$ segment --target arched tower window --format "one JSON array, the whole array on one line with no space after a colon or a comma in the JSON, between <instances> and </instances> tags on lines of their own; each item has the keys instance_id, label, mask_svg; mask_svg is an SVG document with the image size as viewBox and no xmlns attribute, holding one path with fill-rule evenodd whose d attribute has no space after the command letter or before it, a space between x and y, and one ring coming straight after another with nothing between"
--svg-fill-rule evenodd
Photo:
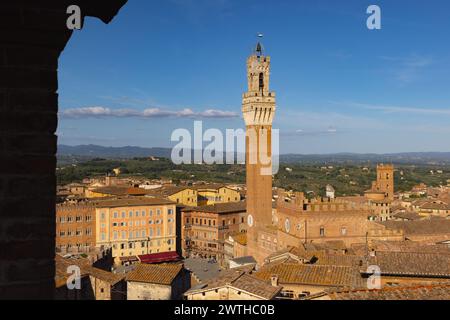
<instances>
[{"instance_id":1,"label":"arched tower window","mask_svg":"<svg viewBox=\"0 0 450 320\"><path fill-rule=\"evenodd\" d=\"M261 73L259 75L259 87L260 91L263 91L264 87L264 75L265 74Z\"/></svg>"}]
</instances>

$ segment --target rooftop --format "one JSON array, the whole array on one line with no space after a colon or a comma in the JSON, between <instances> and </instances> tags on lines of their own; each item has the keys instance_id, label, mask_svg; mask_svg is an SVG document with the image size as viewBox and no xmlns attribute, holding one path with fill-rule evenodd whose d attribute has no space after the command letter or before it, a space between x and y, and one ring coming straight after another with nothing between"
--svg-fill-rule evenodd
<instances>
[{"instance_id":1,"label":"rooftop","mask_svg":"<svg viewBox=\"0 0 450 320\"><path fill-rule=\"evenodd\" d=\"M191 289L185 294L192 294L227 287L232 287L238 290L243 291L260 298L269 300L274 298L281 291L282 287L278 286L273 286L265 281L254 277L242 269L238 268L227 270L222 272L220 276Z\"/></svg>"},{"instance_id":2,"label":"rooftop","mask_svg":"<svg viewBox=\"0 0 450 320\"><path fill-rule=\"evenodd\" d=\"M128 207L131 206L146 206L161 205L165 205L176 204L173 202L165 199L145 197L141 197L137 198L130 197L128 198L123 198L111 200L99 201L98 200L97 207L102 208Z\"/></svg>"},{"instance_id":3,"label":"rooftop","mask_svg":"<svg viewBox=\"0 0 450 320\"><path fill-rule=\"evenodd\" d=\"M183 264L138 264L134 270L129 273L126 277L126 281L158 284L167 285L171 285L174 280L183 268Z\"/></svg>"},{"instance_id":4,"label":"rooftop","mask_svg":"<svg viewBox=\"0 0 450 320\"><path fill-rule=\"evenodd\" d=\"M116 186L109 186L105 187L101 187L91 190L96 193L97 193L113 195L117 196L134 195L145 195L149 193L147 190L139 188L128 187Z\"/></svg>"},{"instance_id":5,"label":"rooftop","mask_svg":"<svg viewBox=\"0 0 450 320\"><path fill-rule=\"evenodd\" d=\"M323 294L332 300L450 300L450 283L443 283L441 284L423 285L387 287L377 290L353 290L337 291Z\"/></svg>"},{"instance_id":6,"label":"rooftop","mask_svg":"<svg viewBox=\"0 0 450 320\"><path fill-rule=\"evenodd\" d=\"M403 230L406 236L418 235L443 234L450 234L450 220L436 218L432 219L409 221L392 221L378 222L383 225L388 229L395 230Z\"/></svg>"},{"instance_id":7,"label":"rooftop","mask_svg":"<svg viewBox=\"0 0 450 320\"><path fill-rule=\"evenodd\" d=\"M246 210L246 202L229 202L227 203L218 203L211 205L196 207L192 207L184 209L184 211L189 211L202 212L220 214L236 213L241 212L245 212Z\"/></svg>"},{"instance_id":8,"label":"rooftop","mask_svg":"<svg viewBox=\"0 0 450 320\"><path fill-rule=\"evenodd\" d=\"M370 256L368 263L370 265L376 265L380 267L382 274L389 275L410 276L433 277L439 277L450 278L450 254L434 253L400 252L396 252L376 251L374 256Z\"/></svg>"},{"instance_id":9,"label":"rooftop","mask_svg":"<svg viewBox=\"0 0 450 320\"><path fill-rule=\"evenodd\" d=\"M303 284L336 287L343 287L358 288L363 286L364 282L357 267L345 266L315 265L309 265L294 263L283 263L281 264L269 264L262 267L259 271L255 273L256 277L265 281L269 281L273 275L277 275L280 284Z\"/></svg>"}]
</instances>

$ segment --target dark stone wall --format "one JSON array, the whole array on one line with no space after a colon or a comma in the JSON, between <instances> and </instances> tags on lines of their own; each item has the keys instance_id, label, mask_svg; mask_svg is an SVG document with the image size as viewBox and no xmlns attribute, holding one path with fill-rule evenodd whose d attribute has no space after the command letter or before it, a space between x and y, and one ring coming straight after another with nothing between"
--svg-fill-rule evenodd
<instances>
[{"instance_id":1,"label":"dark stone wall","mask_svg":"<svg viewBox=\"0 0 450 320\"><path fill-rule=\"evenodd\" d=\"M52 299L54 292L55 218L56 179L55 175L57 139L55 134L57 127L58 95L58 80L57 76L58 58L64 48L72 33L66 26L67 15L66 10L70 4L80 5L83 15L95 16L108 23L127 0L90 1L42 0L1 0L0 5L0 299Z\"/></svg>"}]
</instances>

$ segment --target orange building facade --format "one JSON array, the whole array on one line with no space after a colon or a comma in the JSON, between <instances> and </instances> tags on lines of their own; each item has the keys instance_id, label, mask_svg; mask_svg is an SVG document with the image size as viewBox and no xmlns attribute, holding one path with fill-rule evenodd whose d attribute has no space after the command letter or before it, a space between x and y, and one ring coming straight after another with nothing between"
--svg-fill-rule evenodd
<instances>
[{"instance_id":1,"label":"orange building facade","mask_svg":"<svg viewBox=\"0 0 450 320\"><path fill-rule=\"evenodd\" d=\"M64 254L67 253L88 253L94 251L96 246L96 235L95 206L91 203L87 203L85 204L75 204L77 205L65 204L57 205L56 210L56 252Z\"/></svg>"},{"instance_id":2,"label":"orange building facade","mask_svg":"<svg viewBox=\"0 0 450 320\"><path fill-rule=\"evenodd\" d=\"M246 229L246 206L242 201L237 203L224 203L207 206L186 209L182 211L182 223L183 227L181 232L183 257L196 256L206 258L215 259L221 263L224 261L224 244L229 234L243 233Z\"/></svg>"}]
</instances>

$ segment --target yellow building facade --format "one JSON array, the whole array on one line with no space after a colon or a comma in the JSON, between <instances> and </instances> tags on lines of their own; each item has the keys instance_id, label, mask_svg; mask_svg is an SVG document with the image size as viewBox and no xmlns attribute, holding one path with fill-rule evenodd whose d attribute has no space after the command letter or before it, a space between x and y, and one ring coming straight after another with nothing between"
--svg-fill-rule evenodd
<instances>
[{"instance_id":1,"label":"yellow building facade","mask_svg":"<svg viewBox=\"0 0 450 320\"><path fill-rule=\"evenodd\" d=\"M169 200L154 198L126 198L124 199L102 201L96 208L96 245L101 249L112 249L112 256L117 264L129 257L155 253L172 252L176 252L176 204Z\"/></svg>"},{"instance_id":2,"label":"yellow building facade","mask_svg":"<svg viewBox=\"0 0 450 320\"><path fill-rule=\"evenodd\" d=\"M217 203L221 203L238 202L241 200L240 193L237 191L232 189L225 186L203 186L197 187L198 197L198 206L213 205Z\"/></svg>"}]
</instances>

